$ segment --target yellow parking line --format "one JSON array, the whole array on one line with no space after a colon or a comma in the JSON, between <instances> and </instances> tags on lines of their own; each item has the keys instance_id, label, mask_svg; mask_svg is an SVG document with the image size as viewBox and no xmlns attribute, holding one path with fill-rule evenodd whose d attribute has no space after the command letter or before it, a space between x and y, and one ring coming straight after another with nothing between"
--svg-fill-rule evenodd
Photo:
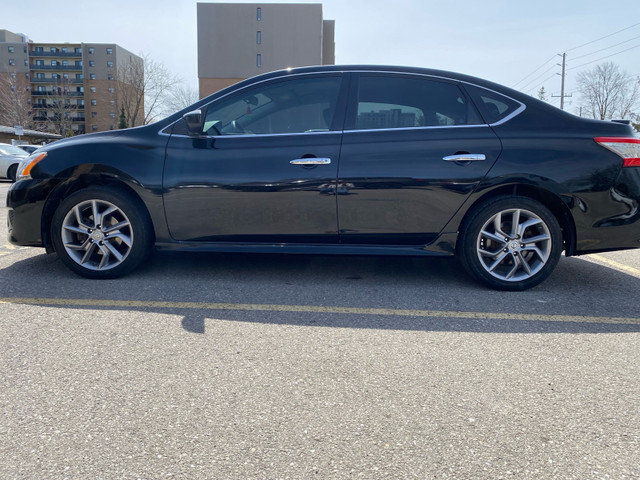
<instances>
[{"instance_id":1,"label":"yellow parking line","mask_svg":"<svg viewBox=\"0 0 640 480\"><path fill-rule=\"evenodd\" d=\"M590 254L592 255L587 255L581 258L591 262L609 267L627 274L635 277L640 279L640 270L615 261L601 255L595 254Z\"/></svg>"},{"instance_id":2,"label":"yellow parking line","mask_svg":"<svg viewBox=\"0 0 640 480\"><path fill-rule=\"evenodd\" d=\"M396 309L301 305L253 304L218 303L117 300L54 298L0 298L0 304L40 305L45 306L80 307L135 308L185 310L183 309L210 310L260 311L290 313L315 313L394 316L451 319L530 321L539 322L563 322L621 324L627 324L640 325L640 318L630 317L607 317L572 315L551 315L484 312Z\"/></svg>"}]
</instances>

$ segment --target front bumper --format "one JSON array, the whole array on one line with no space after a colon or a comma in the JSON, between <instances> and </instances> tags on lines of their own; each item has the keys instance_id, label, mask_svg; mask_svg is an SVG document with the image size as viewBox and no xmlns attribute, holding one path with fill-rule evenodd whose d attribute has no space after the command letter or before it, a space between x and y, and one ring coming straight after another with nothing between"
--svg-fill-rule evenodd
<instances>
[{"instance_id":1,"label":"front bumper","mask_svg":"<svg viewBox=\"0 0 640 480\"><path fill-rule=\"evenodd\" d=\"M42 238L43 214L47 199L54 186L54 182L41 180L25 179L12 184L7 194L8 220L8 241L15 245L41 247L45 246Z\"/></svg>"}]
</instances>

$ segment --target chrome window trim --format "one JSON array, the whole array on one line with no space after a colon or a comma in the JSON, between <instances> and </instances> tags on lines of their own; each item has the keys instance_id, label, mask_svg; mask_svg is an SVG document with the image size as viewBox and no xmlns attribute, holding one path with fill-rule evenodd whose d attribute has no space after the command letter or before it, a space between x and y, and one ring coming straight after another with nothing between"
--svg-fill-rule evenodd
<instances>
[{"instance_id":1,"label":"chrome window trim","mask_svg":"<svg viewBox=\"0 0 640 480\"><path fill-rule=\"evenodd\" d=\"M389 74L411 76L441 80L454 83L468 85L488 91L506 98L520 105L517 109L507 116L497 122L468 125L452 125L396 128L382 129L340 130L324 132L307 132L272 134L225 135L203 136L207 139L222 138L272 137L277 136L306 135L336 133L341 134L351 132L365 132L411 130L442 128L471 128L487 126L492 127L501 125L509 121L521 113L526 109L526 105L519 101L507 95L489 88L481 86L471 82L443 76L423 73L388 70L373 70L364 69L360 70L338 70L307 72L303 72L290 75L283 75L266 79L229 92L199 107L201 109L230 95L240 92L245 89L270 81L314 75L324 75L354 73ZM163 133L183 118L180 118L158 131L158 135L165 136L173 136L181 138L194 138L188 135Z\"/></svg>"}]
</instances>

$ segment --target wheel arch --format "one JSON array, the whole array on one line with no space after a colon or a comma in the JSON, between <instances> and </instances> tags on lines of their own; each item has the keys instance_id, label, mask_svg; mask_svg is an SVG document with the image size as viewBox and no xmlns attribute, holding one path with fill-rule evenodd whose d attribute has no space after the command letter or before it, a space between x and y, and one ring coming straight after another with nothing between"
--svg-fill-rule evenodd
<instances>
[{"instance_id":1,"label":"wheel arch","mask_svg":"<svg viewBox=\"0 0 640 480\"><path fill-rule=\"evenodd\" d=\"M133 197L142 207L147 216L148 223L153 226L153 222L149 211L145 203L134 187L122 179L105 173L93 173L89 174L84 174L69 178L58 185L54 189L48 197L44 207L41 219L41 231L43 243L48 252L52 251L53 247L50 231L54 212L58 206L65 198L78 191L91 186L104 186L125 192ZM155 241L155 228L152 228L153 241Z\"/></svg>"},{"instance_id":2,"label":"wheel arch","mask_svg":"<svg viewBox=\"0 0 640 480\"><path fill-rule=\"evenodd\" d=\"M560 225L563 237L565 256L571 256L575 253L576 237L576 227L572 216L567 205L560 196L549 191L535 186L524 184L510 184L500 186L484 193L473 201L472 205L466 211L459 225L459 231L463 229L466 223L468 223L479 206L496 197L516 195L529 198L537 201L550 210Z\"/></svg>"}]
</instances>

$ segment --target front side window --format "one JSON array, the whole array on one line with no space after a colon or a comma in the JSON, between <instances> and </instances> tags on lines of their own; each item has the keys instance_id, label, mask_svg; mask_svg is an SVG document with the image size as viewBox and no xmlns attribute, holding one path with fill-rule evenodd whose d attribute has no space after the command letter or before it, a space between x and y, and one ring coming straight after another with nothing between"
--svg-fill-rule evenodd
<instances>
[{"instance_id":1,"label":"front side window","mask_svg":"<svg viewBox=\"0 0 640 480\"><path fill-rule=\"evenodd\" d=\"M455 84L423 78L379 75L360 76L357 97L357 107L353 115L352 128L360 130L373 129L388 129L449 126L477 124L481 122L474 108L470 105L461 89Z\"/></svg>"},{"instance_id":2,"label":"front side window","mask_svg":"<svg viewBox=\"0 0 640 480\"><path fill-rule=\"evenodd\" d=\"M325 77L291 79L249 89L210 105L207 109L205 116L204 130L207 135L250 135L324 132L330 130L341 83L341 76L323 76Z\"/></svg>"}]
</instances>

